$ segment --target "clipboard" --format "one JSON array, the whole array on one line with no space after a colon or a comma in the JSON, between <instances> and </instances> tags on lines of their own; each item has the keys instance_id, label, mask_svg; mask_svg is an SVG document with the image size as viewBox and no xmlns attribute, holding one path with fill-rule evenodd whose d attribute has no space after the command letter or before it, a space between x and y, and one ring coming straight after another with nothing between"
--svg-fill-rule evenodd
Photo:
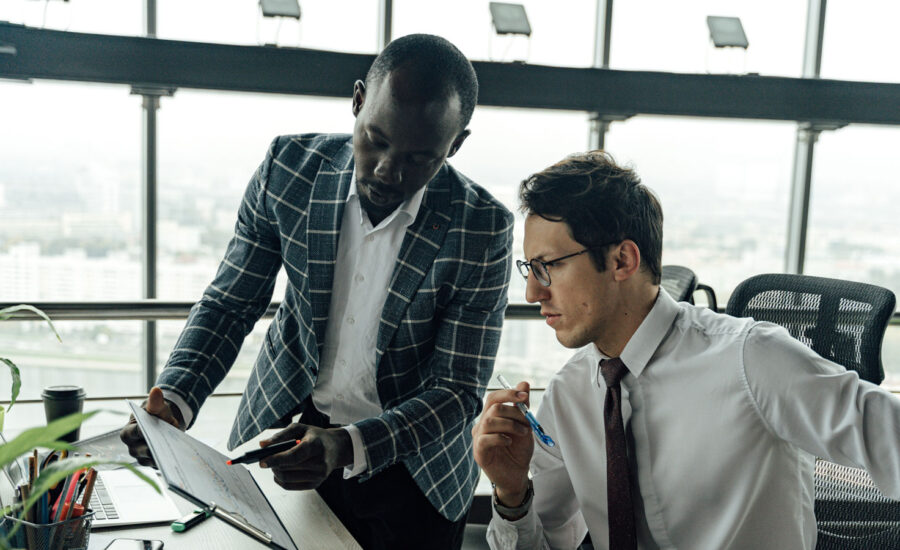
<instances>
[{"instance_id":1,"label":"clipboard","mask_svg":"<svg viewBox=\"0 0 900 550\"><path fill-rule=\"evenodd\" d=\"M164 421L148 413L133 401L127 401L133 413L165 482L171 490L195 504L206 509L230 525L268 546L281 550L297 550L296 546L273 508L248 469L241 465L226 465L227 457Z\"/></svg>"}]
</instances>

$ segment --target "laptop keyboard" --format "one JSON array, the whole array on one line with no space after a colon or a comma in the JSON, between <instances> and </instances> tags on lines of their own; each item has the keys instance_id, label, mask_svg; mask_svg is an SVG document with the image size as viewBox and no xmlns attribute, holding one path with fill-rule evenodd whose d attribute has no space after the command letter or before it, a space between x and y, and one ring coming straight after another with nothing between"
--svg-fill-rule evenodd
<instances>
[{"instance_id":1,"label":"laptop keyboard","mask_svg":"<svg viewBox=\"0 0 900 550\"><path fill-rule=\"evenodd\" d=\"M95 481L95 485L91 497L89 506L95 513L95 519L100 520L111 520L120 518L117 511L101 478L98 476Z\"/></svg>"}]
</instances>

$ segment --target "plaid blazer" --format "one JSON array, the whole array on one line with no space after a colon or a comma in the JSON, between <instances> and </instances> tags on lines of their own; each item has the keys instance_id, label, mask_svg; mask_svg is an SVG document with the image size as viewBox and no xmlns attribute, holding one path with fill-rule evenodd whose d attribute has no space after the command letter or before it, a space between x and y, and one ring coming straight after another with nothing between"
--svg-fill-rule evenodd
<instances>
[{"instance_id":1,"label":"plaid blazer","mask_svg":"<svg viewBox=\"0 0 900 550\"><path fill-rule=\"evenodd\" d=\"M470 505L479 472L472 456L471 425L481 410L484 391L491 375L501 331L510 274L513 218L510 212L491 195L446 164L428 184L416 219L407 229L392 275L389 293L381 315L376 346L376 384L384 413L356 424L361 432L370 469L363 479L401 461L428 499L442 515L454 521L463 517ZM270 326L240 402L228 444L230 450L297 410L314 388L325 335L340 226L354 166L351 135L309 134L277 137L248 186L239 209L234 236L215 277L196 304L157 384L183 397L195 414L228 372L244 339L270 303L276 275L283 264L289 280L286 292Z\"/></svg>"}]
</instances>

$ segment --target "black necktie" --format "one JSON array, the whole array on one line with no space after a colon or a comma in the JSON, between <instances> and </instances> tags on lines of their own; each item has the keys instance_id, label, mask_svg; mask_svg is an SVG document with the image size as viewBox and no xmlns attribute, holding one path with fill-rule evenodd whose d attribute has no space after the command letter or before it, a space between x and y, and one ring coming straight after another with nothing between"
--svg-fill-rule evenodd
<instances>
[{"instance_id":1,"label":"black necktie","mask_svg":"<svg viewBox=\"0 0 900 550\"><path fill-rule=\"evenodd\" d=\"M628 371L622 361L618 358L600 361L600 370L607 386L604 409L607 461L607 490L609 525L609 550L636 550L636 535L624 425L622 414L620 381Z\"/></svg>"}]
</instances>

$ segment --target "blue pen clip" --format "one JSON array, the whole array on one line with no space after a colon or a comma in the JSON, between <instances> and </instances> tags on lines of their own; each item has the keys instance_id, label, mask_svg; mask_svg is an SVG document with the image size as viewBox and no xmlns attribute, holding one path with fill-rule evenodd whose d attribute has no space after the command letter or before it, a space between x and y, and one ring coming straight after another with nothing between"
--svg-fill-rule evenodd
<instances>
[{"instance_id":1,"label":"blue pen clip","mask_svg":"<svg viewBox=\"0 0 900 550\"><path fill-rule=\"evenodd\" d=\"M538 439L545 445L549 447L554 447L555 443L553 439L545 433L543 429L534 416L524 403L518 402L514 404L521 411L528 421ZM498 374L497 378L501 385L506 389L514 389L508 382L502 374Z\"/></svg>"}]
</instances>

